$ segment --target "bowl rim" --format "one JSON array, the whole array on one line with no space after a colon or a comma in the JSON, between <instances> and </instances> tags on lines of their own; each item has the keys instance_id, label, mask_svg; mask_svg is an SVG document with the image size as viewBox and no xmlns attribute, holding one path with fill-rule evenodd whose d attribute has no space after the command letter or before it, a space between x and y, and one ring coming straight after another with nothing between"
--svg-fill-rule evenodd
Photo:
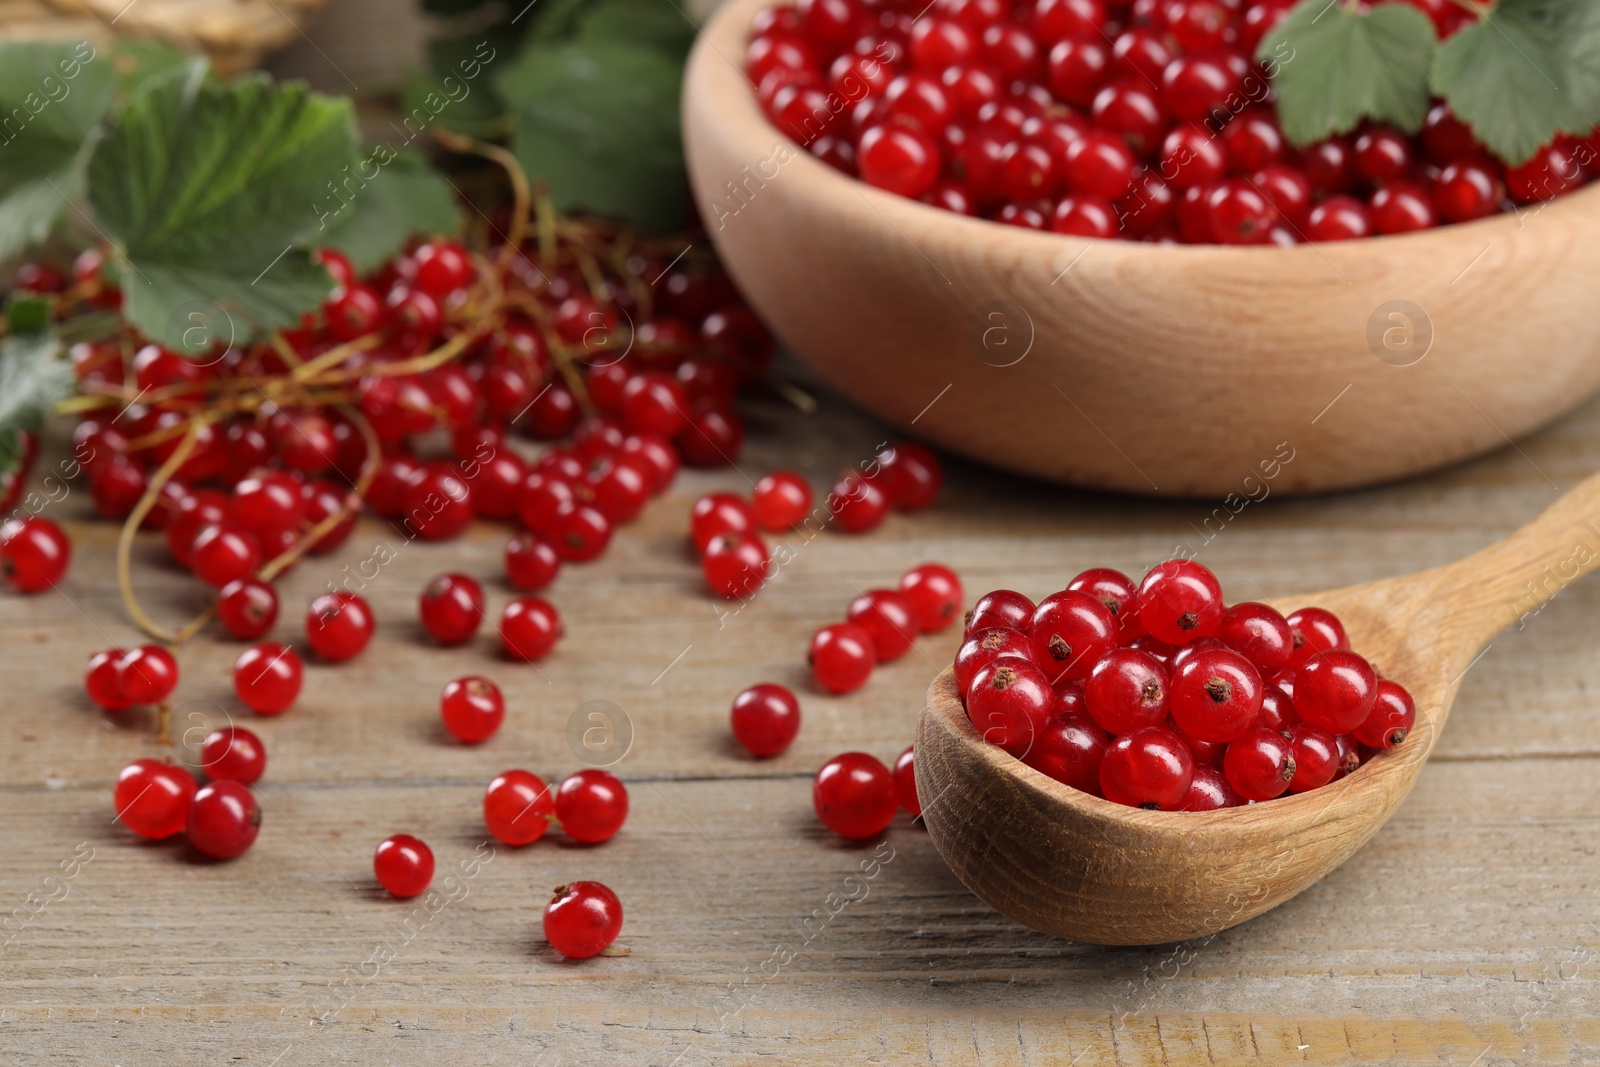
<instances>
[{"instance_id":1,"label":"bowl rim","mask_svg":"<svg viewBox=\"0 0 1600 1067\"><path fill-rule=\"evenodd\" d=\"M931 229L943 231L952 243L1002 236L1041 251L1108 249L1122 261L1143 261L1159 255L1169 262L1175 253L1191 264L1196 260L1237 261L1251 256L1258 265L1275 256L1280 263L1289 257L1354 258L1350 252L1405 241L1414 250L1430 241L1441 249L1509 236L1546 211L1600 217L1600 177L1567 194L1476 219L1439 225L1423 230L1328 242L1301 241L1292 246L1167 243L1059 234L1012 226L976 216L961 215L879 188L824 163L767 118L742 64L750 25L757 13L769 7L791 6L781 0L729 0L719 6L698 34L686 71L681 104L687 130L689 113L698 107L710 108L725 139L744 141L745 134L760 131L788 148L817 188L852 189L895 230L899 221L919 229L925 238ZM715 230L707 218L707 232Z\"/></svg>"}]
</instances>

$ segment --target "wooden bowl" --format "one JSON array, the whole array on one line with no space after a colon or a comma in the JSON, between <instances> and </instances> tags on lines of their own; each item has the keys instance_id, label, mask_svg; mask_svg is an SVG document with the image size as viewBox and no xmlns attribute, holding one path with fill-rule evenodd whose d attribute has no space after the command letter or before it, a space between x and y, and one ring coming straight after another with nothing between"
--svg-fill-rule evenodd
<instances>
[{"instance_id":1,"label":"wooden bowl","mask_svg":"<svg viewBox=\"0 0 1600 1067\"><path fill-rule=\"evenodd\" d=\"M998 467L1079 485L1155 495L1260 498L1264 493L1330 490L1398 478L1495 449L1573 409L1600 386L1600 325L1587 294L1600 269L1600 189L1591 188L1526 211L1409 235L1294 247L1161 246L1031 232L949 213L867 186L817 161L765 120L742 68L750 20L769 0L731 0L709 21L689 61L682 107L691 186L712 238L741 290L783 341L845 394L898 429Z\"/></svg>"}]
</instances>

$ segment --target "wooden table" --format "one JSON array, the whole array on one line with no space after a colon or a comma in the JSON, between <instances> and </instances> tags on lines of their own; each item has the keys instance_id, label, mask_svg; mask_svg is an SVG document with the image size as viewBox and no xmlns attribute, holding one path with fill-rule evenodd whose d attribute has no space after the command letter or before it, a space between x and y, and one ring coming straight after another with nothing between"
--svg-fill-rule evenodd
<instances>
[{"instance_id":1,"label":"wooden table","mask_svg":"<svg viewBox=\"0 0 1600 1067\"><path fill-rule=\"evenodd\" d=\"M1339 585L1436 564L1486 545L1600 465L1600 404L1481 462L1404 484L1326 499L1256 502L1220 525L1211 502L1149 502L1065 492L951 461L946 493L930 513L893 517L874 534L778 538L793 554L776 580L739 611L708 598L684 543L687 508L698 493L793 464L817 482L872 453L883 431L828 398L817 416L756 404L741 469L686 475L594 564L567 568L551 591L570 633L537 667L499 662L488 639L449 653L423 641L414 604L429 575L459 569L485 580L495 612L509 595L499 576L503 531L485 526L449 545L413 544L369 520L336 555L308 561L282 583L286 613L274 636L298 640L306 600L388 546L395 556L361 587L379 615L379 637L356 662L309 666L302 700L281 719L254 719L231 696L230 663L241 647L207 634L185 649L174 731L193 742L232 713L265 738L271 761L258 791L266 821L256 847L234 863L207 863L178 843L143 843L112 821L110 782L128 760L162 754L149 714L118 721L89 707L80 674L90 652L137 641L113 583L114 527L91 520L83 488L48 509L74 536L78 556L58 595L0 595L0 658L6 741L0 748L0 901L16 909L0 966L0 1061L19 1064L514 1064L914 1063L952 1064L1600 1063L1596 885L1600 878L1600 732L1591 695L1600 685L1600 584L1575 586L1473 666L1436 757L1400 814L1347 865L1281 909L1201 943L1113 950L1055 941L1003 919L963 889L903 814L880 841L849 846L819 827L809 803L810 775L830 755L857 748L891 760L908 742L926 683L955 650L954 632L930 637L852 696L830 699L806 688L805 641L854 596L929 558L956 566L973 594L1006 585L1040 596L1093 563L1137 571L1190 543L1238 599ZM570 847L558 833L522 851L487 844L478 799L492 774L516 766L557 778L581 766L566 737L575 709L593 699L619 705L634 732L620 771L634 806L622 835L600 848ZM551 887L574 878L602 879L626 902L625 955L563 963L544 945L538 921ZM735 751L725 724L732 695L765 678L801 691L806 726L786 756L758 764ZM511 710L502 733L479 749L449 743L438 725L435 694L449 678L481 670L506 688ZM441 863L433 908L389 900L370 874L375 843L402 830L427 839ZM178 622L206 602L154 539L137 547L137 588L154 615ZM1328 446L1336 411L1293 443L1302 452Z\"/></svg>"}]
</instances>

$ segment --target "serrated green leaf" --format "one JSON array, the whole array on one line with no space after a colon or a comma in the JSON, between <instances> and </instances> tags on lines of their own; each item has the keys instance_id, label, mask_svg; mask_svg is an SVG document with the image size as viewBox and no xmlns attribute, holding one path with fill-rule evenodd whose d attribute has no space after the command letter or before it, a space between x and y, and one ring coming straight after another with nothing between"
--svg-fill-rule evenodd
<instances>
[{"instance_id":1,"label":"serrated green leaf","mask_svg":"<svg viewBox=\"0 0 1600 1067\"><path fill-rule=\"evenodd\" d=\"M9 259L26 246L43 240L83 187L84 168L99 126L111 102L116 80L112 68L88 41L71 44L32 42L0 42L0 260Z\"/></svg>"},{"instance_id":2,"label":"serrated green leaf","mask_svg":"<svg viewBox=\"0 0 1600 1067\"><path fill-rule=\"evenodd\" d=\"M192 58L189 54L161 42L132 38L120 39L112 48L110 62L118 77L118 96L124 104L148 85L188 62Z\"/></svg>"},{"instance_id":3,"label":"serrated green leaf","mask_svg":"<svg viewBox=\"0 0 1600 1067\"><path fill-rule=\"evenodd\" d=\"M318 228L320 205L357 152L351 102L315 94L300 84L273 85L263 76L248 76L226 86L206 79L204 64L194 62L154 82L128 106L112 133L97 146L89 167L90 198L98 219L127 261L122 284L127 319L148 336L181 350L195 313L219 323L224 316L231 339L245 342L264 329L286 326L325 299L333 281L305 250L292 247Z\"/></svg>"},{"instance_id":4,"label":"serrated green leaf","mask_svg":"<svg viewBox=\"0 0 1600 1067\"><path fill-rule=\"evenodd\" d=\"M1430 83L1490 151L1512 165L1524 162L1559 132L1586 134L1600 119L1600 4L1567 0L1501 0L1486 16L1462 28L1439 48Z\"/></svg>"},{"instance_id":5,"label":"serrated green leaf","mask_svg":"<svg viewBox=\"0 0 1600 1067\"><path fill-rule=\"evenodd\" d=\"M48 329L51 320L52 304L50 298L20 290L12 292L6 306L6 320L9 331L13 334L25 334L42 332Z\"/></svg>"},{"instance_id":6,"label":"serrated green leaf","mask_svg":"<svg viewBox=\"0 0 1600 1067\"><path fill-rule=\"evenodd\" d=\"M59 357L60 342L47 332L8 337L0 345L0 471L12 470L17 459L18 431L39 429L58 401L70 394L76 378L69 363Z\"/></svg>"},{"instance_id":7,"label":"serrated green leaf","mask_svg":"<svg viewBox=\"0 0 1600 1067\"><path fill-rule=\"evenodd\" d=\"M328 226L312 236L313 246L334 248L345 254L362 274L376 269L402 249L408 237L414 234L453 234L459 223L455 194L449 183L415 153L403 153L379 167L375 176L355 190L343 209L328 219ZM372 162L356 172L369 174ZM376 163L382 156L370 155L366 158Z\"/></svg>"},{"instance_id":8,"label":"serrated green leaf","mask_svg":"<svg viewBox=\"0 0 1600 1067\"><path fill-rule=\"evenodd\" d=\"M1383 3L1361 13L1334 0L1303 0L1261 43L1256 55L1264 62L1272 61L1277 71L1273 79L1281 125L1288 140L1300 146L1352 129L1365 119L1387 122L1407 131L1417 131L1429 107L1428 71L1436 38L1431 20L1417 8L1401 3Z\"/></svg>"},{"instance_id":9,"label":"serrated green leaf","mask_svg":"<svg viewBox=\"0 0 1600 1067\"><path fill-rule=\"evenodd\" d=\"M686 197L678 114L682 62L658 49L628 42L594 40L529 47L513 66L501 72L496 84L518 117L511 145L531 181L546 183L555 206L562 211L583 210L622 218L648 230L667 231L684 225Z\"/></svg>"}]
</instances>

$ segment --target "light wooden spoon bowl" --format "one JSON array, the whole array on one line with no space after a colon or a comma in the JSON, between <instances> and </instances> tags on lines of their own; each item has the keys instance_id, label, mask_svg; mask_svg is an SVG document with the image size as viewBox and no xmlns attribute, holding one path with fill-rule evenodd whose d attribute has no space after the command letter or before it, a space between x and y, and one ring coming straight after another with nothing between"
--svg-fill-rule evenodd
<instances>
[{"instance_id":1,"label":"light wooden spoon bowl","mask_svg":"<svg viewBox=\"0 0 1600 1067\"><path fill-rule=\"evenodd\" d=\"M1600 388L1600 316L1593 314L1590 287L1600 272L1600 189L1581 190L1538 209L1405 235L1289 248L1155 245L1038 233L945 212L868 186L820 163L766 120L742 69L751 18L771 0L731 0L708 22L686 69L682 122L693 193L712 240L742 291L784 342L851 399L897 428L979 461L1054 480L1151 495L1256 496L1267 472L1274 493L1326 490L1393 479L1489 451L1560 416Z\"/></svg>"},{"instance_id":2,"label":"light wooden spoon bowl","mask_svg":"<svg viewBox=\"0 0 1600 1067\"><path fill-rule=\"evenodd\" d=\"M1316 604L1338 614L1355 648L1414 695L1417 707L1416 727L1402 744L1378 755L1351 775L1320 789L1247 807L1203 813L1150 811L1118 805L1054 781L981 739L969 722L947 668L931 685L915 739L915 775L931 840L959 879L994 908L1029 927L1076 941L1107 944L1157 944L1203 936L1248 920L1292 898L1346 860L1384 824L1407 794L1440 736L1461 678L1494 634L1534 613L1551 597L1600 562L1600 475L1583 482L1527 526L1488 548L1455 563L1414 574L1275 602L1281 611Z\"/></svg>"}]
</instances>

